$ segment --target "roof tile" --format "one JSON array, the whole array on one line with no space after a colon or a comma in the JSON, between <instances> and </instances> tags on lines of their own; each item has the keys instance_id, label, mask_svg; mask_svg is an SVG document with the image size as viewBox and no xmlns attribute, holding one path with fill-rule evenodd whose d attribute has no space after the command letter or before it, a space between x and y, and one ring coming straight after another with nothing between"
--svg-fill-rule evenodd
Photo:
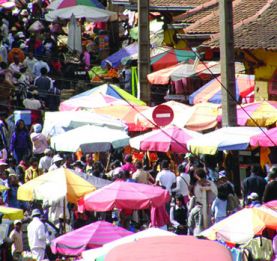
<instances>
[{"instance_id":1,"label":"roof tile","mask_svg":"<svg viewBox=\"0 0 277 261\"><path fill-rule=\"evenodd\" d=\"M235 0L233 3L233 20L234 24L240 23L242 21L246 19L255 15L259 10L265 6L268 1L269 0ZM218 6L216 11L211 11L210 14L202 18L196 22L184 29L185 34L203 34L214 34L219 32L219 15Z\"/></svg>"},{"instance_id":2,"label":"roof tile","mask_svg":"<svg viewBox=\"0 0 277 261\"><path fill-rule=\"evenodd\" d=\"M264 12L259 15L257 19L241 25L234 30L234 40L235 48L248 49L261 49L259 48L270 50L277 50L277 0L272 0L272 3L269 4L268 8L264 10ZM219 41L218 36L217 38L208 42L205 46L208 46L212 48L219 47Z\"/></svg>"}]
</instances>

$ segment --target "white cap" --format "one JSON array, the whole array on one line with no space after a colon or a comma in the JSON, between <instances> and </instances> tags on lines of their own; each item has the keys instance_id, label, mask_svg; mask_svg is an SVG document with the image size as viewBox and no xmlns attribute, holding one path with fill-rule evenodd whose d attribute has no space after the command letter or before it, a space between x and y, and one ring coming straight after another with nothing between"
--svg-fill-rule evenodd
<instances>
[{"instance_id":1,"label":"white cap","mask_svg":"<svg viewBox=\"0 0 277 261\"><path fill-rule=\"evenodd\" d=\"M56 154L53 158L52 162L54 163L60 161L64 160L63 159L60 155Z\"/></svg>"}]
</instances>

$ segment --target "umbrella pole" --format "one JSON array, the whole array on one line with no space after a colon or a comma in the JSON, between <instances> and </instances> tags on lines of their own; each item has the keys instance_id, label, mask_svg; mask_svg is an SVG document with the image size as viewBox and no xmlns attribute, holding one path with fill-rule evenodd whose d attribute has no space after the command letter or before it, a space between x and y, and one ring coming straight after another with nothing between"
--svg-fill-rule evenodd
<instances>
[{"instance_id":1,"label":"umbrella pole","mask_svg":"<svg viewBox=\"0 0 277 261\"><path fill-rule=\"evenodd\" d=\"M111 152L109 152L108 157L108 159L106 165L105 171L107 174L108 170L110 164L111 156Z\"/></svg>"},{"instance_id":2,"label":"umbrella pole","mask_svg":"<svg viewBox=\"0 0 277 261\"><path fill-rule=\"evenodd\" d=\"M66 233L66 200L64 196L63 203L63 218L64 216L63 223L63 233Z\"/></svg>"}]
</instances>

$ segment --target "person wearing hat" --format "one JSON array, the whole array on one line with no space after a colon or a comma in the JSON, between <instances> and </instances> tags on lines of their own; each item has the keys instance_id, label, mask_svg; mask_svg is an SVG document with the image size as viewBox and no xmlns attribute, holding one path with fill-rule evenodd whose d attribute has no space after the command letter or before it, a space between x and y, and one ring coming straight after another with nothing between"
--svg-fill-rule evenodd
<instances>
[{"instance_id":1,"label":"person wearing hat","mask_svg":"<svg viewBox=\"0 0 277 261\"><path fill-rule=\"evenodd\" d=\"M257 207L261 206L261 201L259 199L259 195L255 192L253 192L247 197L248 201L248 205L246 206L251 207Z\"/></svg>"},{"instance_id":2,"label":"person wearing hat","mask_svg":"<svg viewBox=\"0 0 277 261\"><path fill-rule=\"evenodd\" d=\"M52 164L49 169L49 171L52 171L61 167L62 166L63 158L58 154L57 154L53 157Z\"/></svg>"},{"instance_id":3,"label":"person wearing hat","mask_svg":"<svg viewBox=\"0 0 277 261\"><path fill-rule=\"evenodd\" d=\"M41 158L42 157L45 150L46 149L47 149L49 145L47 139L45 135L41 133L42 131L42 125L38 123L32 126L33 131L30 135L31 140L33 145L33 154L39 158Z\"/></svg>"},{"instance_id":4,"label":"person wearing hat","mask_svg":"<svg viewBox=\"0 0 277 261\"><path fill-rule=\"evenodd\" d=\"M32 215L32 220L28 226L27 229L27 233L29 246L33 256L37 259L34 260L40 261L44 259L46 244L47 236L45 226L41 220L40 221L41 211L38 209L34 209L32 212L31 217Z\"/></svg>"},{"instance_id":5,"label":"person wearing hat","mask_svg":"<svg viewBox=\"0 0 277 261\"><path fill-rule=\"evenodd\" d=\"M21 256L23 251L23 244L22 225L22 221L20 220L15 220L14 223L14 228L11 232L9 236L9 240L10 239L12 244L11 251L13 259L13 261L21 260Z\"/></svg>"},{"instance_id":6,"label":"person wearing hat","mask_svg":"<svg viewBox=\"0 0 277 261\"><path fill-rule=\"evenodd\" d=\"M51 149L47 148L44 151L44 156L42 157L41 158L39 162L39 168L43 173L48 172L49 169L52 163L53 158L52 157L52 153Z\"/></svg>"}]
</instances>

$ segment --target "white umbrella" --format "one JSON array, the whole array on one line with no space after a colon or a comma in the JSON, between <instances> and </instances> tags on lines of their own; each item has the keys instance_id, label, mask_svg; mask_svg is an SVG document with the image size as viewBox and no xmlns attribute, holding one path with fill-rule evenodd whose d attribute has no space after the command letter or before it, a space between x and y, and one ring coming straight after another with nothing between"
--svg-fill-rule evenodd
<instances>
[{"instance_id":1,"label":"white umbrella","mask_svg":"<svg viewBox=\"0 0 277 261\"><path fill-rule=\"evenodd\" d=\"M118 130L111 129L104 127L100 127L87 125L72 130L60 135L55 136L51 138L51 147L58 151L72 152L76 152L80 148L83 153L98 152L109 151L113 147L114 149L126 146L129 144L129 137L126 132Z\"/></svg>"},{"instance_id":2,"label":"white umbrella","mask_svg":"<svg viewBox=\"0 0 277 261\"><path fill-rule=\"evenodd\" d=\"M105 22L116 17L116 13L106 10L98 8L90 7L82 5L76 5L76 6L65 8L59 9L52 11L49 12L45 17L47 21L53 21L57 19L57 18L64 19L70 19L73 14L77 19L80 18L85 18L90 21L94 22L95 21L101 21Z\"/></svg>"},{"instance_id":3,"label":"white umbrella","mask_svg":"<svg viewBox=\"0 0 277 261\"><path fill-rule=\"evenodd\" d=\"M67 44L69 49L72 50L77 50L80 54L82 51L81 34L81 27L79 26L75 17L73 13L70 20L70 21L68 25L69 29L68 30L68 42Z\"/></svg>"},{"instance_id":4,"label":"white umbrella","mask_svg":"<svg viewBox=\"0 0 277 261\"><path fill-rule=\"evenodd\" d=\"M114 119L114 118L87 111L64 111L60 112L46 112L45 114L43 131L42 132L45 136L49 136L51 137L60 134L65 133L66 131L86 125L92 125L100 127L107 127L113 129L122 130L126 130L127 126L122 121Z\"/></svg>"}]
</instances>

